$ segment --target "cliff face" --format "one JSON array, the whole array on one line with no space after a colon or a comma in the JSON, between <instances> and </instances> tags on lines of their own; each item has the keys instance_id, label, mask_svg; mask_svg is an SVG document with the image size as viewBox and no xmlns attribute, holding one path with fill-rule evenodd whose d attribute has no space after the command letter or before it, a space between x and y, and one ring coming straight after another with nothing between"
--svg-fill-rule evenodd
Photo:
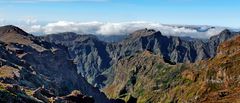
<instances>
[{"instance_id":1,"label":"cliff face","mask_svg":"<svg viewBox=\"0 0 240 103\"><path fill-rule=\"evenodd\" d=\"M240 35L228 41L221 43L216 53L216 56L211 59L207 60L200 61L195 63L186 63L174 65L169 64L164 62L162 57L147 51L130 56L120 60L114 67L115 69L114 79L112 83L104 88L105 93L110 97L115 98L119 98L127 100L132 96L137 98L137 102L237 102L240 98L236 95L239 95L239 82L238 78L239 72L240 58L240 45L239 43L240 39Z\"/></svg>"},{"instance_id":2,"label":"cliff face","mask_svg":"<svg viewBox=\"0 0 240 103\"><path fill-rule=\"evenodd\" d=\"M46 89L50 90L55 94L53 95L59 96L66 95L70 93L74 90L80 90L84 94L89 96L93 96L94 99L100 101L108 101L105 95L95 88L88 83L82 76L78 75L76 66L73 61L70 57L69 53L66 47L50 43L40 38L24 32L19 28L12 26L5 26L0 28L2 34L0 39L1 43L1 64L3 83L12 84L16 84L23 87L28 88L35 89L43 86Z\"/></svg>"},{"instance_id":3,"label":"cliff face","mask_svg":"<svg viewBox=\"0 0 240 103\"><path fill-rule=\"evenodd\" d=\"M59 44L61 44L67 47L70 55L74 62L75 63L77 64L78 73L80 74L87 79L89 83L95 84L98 86L104 86L103 81L104 80L107 78L103 76L100 74L106 70L106 69L110 68L112 59L108 50L107 49L107 43L101 41L97 39L98 38L92 35L78 35L74 33L62 33L60 34L54 34L44 37L47 41Z\"/></svg>"},{"instance_id":4,"label":"cliff face","mask_svg":"<svg viewBox=\"0 0 240 103\"><path fill-rule=\"evenodd\" d=\"M200 60L204 60L215 56L217 47L219 44L235 36L237 33L230 32L229 30L225 30L218 35L216 36L211 37L209 40L193 39L192 40L184 39L181 37L167 36L163 36L160 31L150 30L145 29L143 30L139 30L133 33L126 39L118 44L117 44L119 48L116 49L116 53L120 51L119 55L127 56L132 55L139 51L143 51L146 50L154 53L155 54L159 54L168 59L177 63L190 62L192 63Z\"/></svg>"},{"instance_id":5,"label":"cliff face","mask_svg":"<svg viewBox=\"0 0 240 103\"><path fill-rule=\"evenodd\" d=\"M149 51L164 58L165 61L171 62L171 64L181 63L188 62L193 63L202 60L206 60L216 55L217 46L221 43L239 34L232 32L228 31L230 30L225 30L218 35L214 36L207 40L195 39L188 39L181 37L170 36L166 36L162 35L160 31L156 31L151 29L145 29L136 31L131 34L125 39L121 41L112 43L106 42L101 41L96 37L92 35L78 35L74 33L64 33L49 35L42 37L47 41L63 45L67 47L70 55L77 65L78 71L81 75L87 79L89 83L98 87L104 87L108 82L112 80L112 65L116 63L121 59L130 56L134 55L137 53L145 51Z\"/></svg>"}]
</instances>

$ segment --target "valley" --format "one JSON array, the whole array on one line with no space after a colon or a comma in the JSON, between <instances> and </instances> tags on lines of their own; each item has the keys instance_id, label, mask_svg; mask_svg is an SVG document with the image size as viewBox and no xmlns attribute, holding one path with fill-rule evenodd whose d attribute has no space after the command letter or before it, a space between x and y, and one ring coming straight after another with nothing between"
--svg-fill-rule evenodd
<instances>
[{"instance_id":1,"label":"valley","mask_svg":"<svg viewBox=\"0 0 240 103\"><path fill-rule=\"evenodd\" d=\"M236 102L240 99L239 94L239 82L240 50L240 33L226 29L221 32L217 35L213 36L206 40L195 38L189 38L165 35L153 29L144 29L138 30L126 36L105 38L100 40L98 36L90 34L79 34L71 32L67 32L37 36L27 33L20 28L12 25L9 25L0 27L0 87L0 101L5 102L9 101L14 102L33 102L62 103L66 102L85 103L131 103L135 102L140 103L170 103L201 102L205 103L214 102Z\"/></svg>"}]
</instances>

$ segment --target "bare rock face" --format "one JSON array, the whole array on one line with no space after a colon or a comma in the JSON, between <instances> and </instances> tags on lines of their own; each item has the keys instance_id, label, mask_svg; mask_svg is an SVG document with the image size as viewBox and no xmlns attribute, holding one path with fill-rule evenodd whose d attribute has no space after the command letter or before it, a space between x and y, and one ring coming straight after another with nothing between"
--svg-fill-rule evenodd
<instances>
[{"instance_id":1,"label":"bare rock face","mask_svg":"<svg viewBox=\"0 0 240 103\"><path fill-rule=\"evenodd\" d=\"M102 83L105 78L104 76L101 76L101 73L105 71L106 69L110 68L112 59L107 49L107 43L101 41L97 39L98 38L92 35L78 35L74 33L60 33L62 34L57 34L47 35L45 38L47 41L57 43L57 44L61 44L67 47L68 47L68 51L73 62L77 64L78 73L80 74L87 79L89 83L94 84L92 85L96 84L100 87L105 85Z\"/></svg>"},{"instance_id":2,"label":"bare rock face","mask_svg":"<svg viewBox=\"0 0 240 103\"><path fill-rule=\"evenodd\" d=\"M156 54L162 55L165 58L178 63L188 62L192 62L192 63L200 60L204 60L215 56L217 47L219 44L237 35L237 33L231 32L229 30L225 30L218 35L212 37L208 40L207 41L199 39L195 39L191 40L183 39L180 37L168 36L164 36L158 31L143 29L144 30L139 30L133 33L126 39L118 44L116 48L117 48L116 52L121 52L119 53L114 53L116 54L120 54L120 58L122 56L127 56L132 55L137 52L147 50Z\"/></svg>"},{"instance_id":3,"label":"bare rock face","mask_svg":"<svg viewBox=\"0 0 240 103\"><path fill-rule=\"evenodd\" d=\"M240 94L239 89L239 77L238 79L240 73L239 69L240 63L240 36L237 36L230 39L219 44L218 49L215 56L211 59L199 61L194 63L178 63L174 65L167 63L158 55L151 52L146 51L134 54L136 55L126 57L118 61L114 66L114 80L111 82L103 89L108 96L114 98L122 99L127 102L132 96L138 102L154 102L191 102L195 103L202 102L206 103L213 102L235 102L239 101L240 97L238 95Z\"/></svg>"},{"instance_id":4,"label":"bare rock face","mask_svg":"<svg viewBox=\"0 0 240 103\"><path fill-rule=\"evenodd\" d=\"M6 70L6 72L0 77L4 77L3 82L12 84L12 83L29 88L37 88L43 86L47 89L52 91L56 96L66 95L70 93L74 90L81 90L83 94L91 96L96 100L101 101L108 102L107 97L96 88L90 85L82 76L78 74L76 66L70 56L67 48L63 46L47 42L41 38L28 34L19 28L12 26L5 26L0 28L1 37L0 39L1 43L0 52L1 69ZM8 73L9 70L14 71L14 74Z\"/></svg>"},{"instance_id":5,"label":"bare rock face","mask_svg":"<svg viewBox=\"0 0 240 103\"><path fill-rule=\"evenodd\" d=\"M80 74L86 78L88 82L97 87L104 87L108 82L106 81L111 81L112 77L112 65L116 63L121 59L130 56L137 54L135 53L146 51L146 50L163 57L165 61L173 65L177 63L182 63L189 62L193 63L202 60L206 60L215 56L216 55L217 47L219 44L239 34L230 31L229 30L225 30L218 35L212 37L208 40L194 39L195 38L188 39L181 37L170 36L166 36L162 35L160 31L156 31L152 29L141 29L143 30L138 30L132 33L125 39L121 41L113 43L105 42L101 41L96 37L92 35L80 35L73 33L64 33L48 35L42 38L50 42L61 44L67 47L71 57L77 65L79 75Z\"/></svg>"},{"instance_id":6,"label":"bare rock face","mask_svg":"<svg viewBox=\"0 0 240 103\"><path fill-rule=\"evenodd\" d=\"M215 56L217 52L216 53L218 45L222 43L227 40L229 40L234 37L239 35L239 33L237 32L231 32L230 30L226 29L224 30L218 35L217 35L210 37L210 40L208 44L210 46L209 49L211 50L209 50L211 54L211 57Z\"/></svg>"},{"instance_id":7,"label":"bare rock face","mask_svg":"<svg viewBox=\"0 0 240 103\"><path fill-rule=\"evenodd\" d=\"M94 99L92 97L88 97L83 95L78 91L74 90L76 91L72 91L72 93L66 96L62 97L64 101L70 103L68 102L73 103L94 103Z\"/></svg>"}]
</instances>

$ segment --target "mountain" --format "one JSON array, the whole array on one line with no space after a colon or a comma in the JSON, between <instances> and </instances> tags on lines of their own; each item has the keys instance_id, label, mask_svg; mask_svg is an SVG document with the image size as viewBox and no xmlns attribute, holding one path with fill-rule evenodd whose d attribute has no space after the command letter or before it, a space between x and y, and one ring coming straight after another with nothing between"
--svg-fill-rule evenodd
<instances>
[{"instance_id":1,"label":"mountain","mask_svg":"<svg viewBox=\"0 0 240 103\"><path fill-rule=\"evenodd\" d=\"M231 32L227 29L222 32L218 35L214 36L207 40L199 39L187 38L172 36L164 36L160 31L156 31L152 29L141 29L143 30L138 30L132 33L124 39L118 42L107 42L99 40L97 36L91 35L80 35L73 33L64 33L48 35L43 37L42 38L50 42L64 45L64 46L68 47L71 57L77 65L78 69L78 73L79 73L88 80L91 84L101 88L105 86L112 78L112 65L116 63L121 59L130 56L134 55L139 52L147 51L146 50L165 58L164 60L172 64L188 62L193 63L202 60L206 60L216 55L217 46L222 42L231 38L237 35L237 32Z\"/></svg>"},{"instance_id":2,"label":"mountain","mask_svg":"<svg viewBox=\"0 0 240 103\"><path fill-rule=\"evenodd\" d=\"M169 64L165 62L162 57L146 50L146 51L138 53L132 56L129 56L118 61L114 66L114 79L109 85L104 88L105 93L112 98L120 98L124 100L129 100L129 98L135 98L137 102L141 103L150 102L156 103L157 102L175 102L195 102L213 103L239 102L239 82L238 82L240 59L240 36L236 36L229 40L222 42L218 47L216 52L216 56L210 59L197 62L193 63L181 63L174 65Z\"/></svg>"},{"instance_id":3,"label":"mountain","mask_svg":"<svg viewBox=\"0 0 240 103\"><path fill-rule=\"evenodd\" d=\"M206 40L197 39L193 40L186 39L182 39L182 37L170 36L165 36L161 34L161 32L149 29L144 29L135 32L131 34L129 38L118 44L124 47L120 50L116 50L121 52L123 56L124 55L128 56L135 53L136 51L147 50L152 52L156 54L159 54L172 61L180 63L185 62L195 62L199 60L203 60L215 56L216 48L219 44L220 43L231 38L236 35L237 35L237 33L233 33L229 31L230 30L225 30L218 35L219 36L214 36L210 38L210 39L206 41Z\"/></svg>"},{"instance_id":4,"label":"mountain","mask_svg":"<svg viewBox=\"0 0 240 103\"><path fill-rule=\"evenodd\" d=\"M7 26L2 26L0 29L1 38L4 34L12 33L10 34L18 34L26 36L28 35L30 35L21 29L15 26L11 25L5 25Z\"/></svg>"},{"instance_id":5,"label":"mountain","mask_svg":"<svg viewBox=\"0 0 240 103\"><path fill-rule=\"evenodd\" d=\"M99 40L96 36L92 35L78 35L74 33L63 33L59 34L56 34L48 35L44 37L45 39L46 40L50 42L60 44L65 46L68 47L68 50L71 57L76 64L77 64L78 72L79 73L89 81L90 83L100 85L105 85L102 83L105 78L107 77L102 76L101 73L107 69L110 68L112 59L109 54L108 50L107 49L107 43Z\"/></svg>"},{"instance_id":6,"label":"mountain","mask_svg":"<svg viewBox=\"0 0 240 103\"><path fill-rule=\"evenodd\" d=\"M0 102L54 102L59 103L63 102L104 103L114 103L157 102L211 102L215 101L220 102L230 101L234 102L238 100L237 94L239 96L238 87L239 45L239 38L240 33L225 29L218 35L213 36L208 39L199 39L188 37L166 36L159 31L152 29L146 29L138 30L125 37L113 42L108 42L112 38L106 40L100 39L101 37L94 35L83 35L69 32L40 36L36 36L27 33L21 29L11 25L0 27Z\"/></svg>"},{"instance_id":7,"label":"mountain","mask_svg":"<svg viewBox=\"0 0 240 103\"><path fill-rule=\"evenodd\" d=\"M238 33L240 32L231 32L230 30L226 29L224 30L218 35L212 36L210 39L210 41L208 45L209 45L213 48L211 52L215 55L216 54L217 46L221 43L227 40L228 40L233 37L240 34Z\"/></svg>"},{"instance_id":8,"label":"mountain","mask_svg":"<svg viewBox=\"0 0 240 103\"><path fill-rule=\"evenodd\" d=\"M17 85L18 87L30 89L28 90L33 91L38 88L43 87L54 94L48 98L59 96L63 96L69 94L74 90L80 90L84 94L93 97L96 101L94 102L101 102L99 101L107 102L109 101L106 96L102 93L96 88L89 84L82 76L78 75L76 66L71 59L67 48L63 46L55 44L50 43L38 37L32 35L25 32L19 28L14 26L4 26L0 27L0 31L1 51L1 79L3 84L9 85ZM37 96L36 98L40 100L45 102L46 100Z\"/></svg>"},{"instance_id":9,"label":"mountain","mask_svg":"<svg viewBox=\"0 0 240 103\"><path fill-rule=\"evenodd\" d=\"M117 42L121 41L127 37L127 35L96 35L99 40L107 42Z\"/></svg>"}]
</instances>

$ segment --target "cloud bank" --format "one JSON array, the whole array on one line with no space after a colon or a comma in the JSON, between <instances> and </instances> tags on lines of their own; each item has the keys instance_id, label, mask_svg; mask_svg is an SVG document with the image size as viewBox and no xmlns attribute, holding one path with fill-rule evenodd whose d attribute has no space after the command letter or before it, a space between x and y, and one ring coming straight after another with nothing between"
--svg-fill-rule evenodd
<instances>
[{"instance_id":1,"label":"cloud bank","mask_svg":"<svg viewBox=\"0 0 240 103\"><path fill-rule=\"evenodd\" d=\"M26 24L17 25L19 26L24 29L24 30L33 34L41 34L41 35L57 33L64 32L75 32L81 34L86 34L107 35L126 35L131 33L137 30L146 28L151 29L153 29L161 31L163 35L183 36L187 36L195 38L209 38L209 37L220 33L224 28L220 27L200 26L192 26L170 25L166 25L159 23L141 21L123 22L114 22L116 23L110 22L96 22L98 21L90 22L78 22L64 21L60 21L43 24L38 24L36 20L32 19L33 20L26 20Z\"/></svg>"}]
</instances>

